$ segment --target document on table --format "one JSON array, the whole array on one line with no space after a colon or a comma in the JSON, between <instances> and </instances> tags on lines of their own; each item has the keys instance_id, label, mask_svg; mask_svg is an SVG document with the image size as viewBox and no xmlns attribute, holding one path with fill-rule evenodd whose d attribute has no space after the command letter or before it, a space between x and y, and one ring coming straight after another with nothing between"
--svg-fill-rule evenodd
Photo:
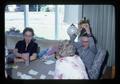
<instances>
[{"instance_id":1,"label":"document on table","mask_svg":"<svg viewBox=\"0 0 120 84\"><path fill-rule=\"evenodd\" d=\"M50 75L54 76L54 71L51 71L51 69L48 73L48 75Z\"/></svg>"},{"instance_id":2,"label":"document on table","mask_svg":"<svg viewBox=\"0 0 120 84\"><path fill-rule=\"evenodd\" d=\"M32 69L31 70L30 69L28 73L31 75L37 75L38 73L38 72Z\"/></svg>"},{"instance_id":3,"label":"document on table","mask_svg":"<svg viewBox=\"0 0 120 84\"><path fill-rule=\"evenodd\" d=\"M47 77L43 74L41 74L40 79L45 79Z\"/></svg>"},{"instance_id":4,"label":"document on table","mask_svg":"<svg viewBox=\"0 0 120 84\"><path fill-rule=\"evenodd\" d=\"M44 63L48 65L55 63L54 62L53 60L49 60L45 62Z\"/></svg>"},{"instance_id":5,"label":"document on table","mask_svg":"<svg viewBox=\"0 0 120 84\"><path fill-rule=\"evenodd\" d=\"M22 80L23 79L33 79L32 76L25 74L24 74L20 76Z\"/></svg>"},{"instance_id":6,"label":"document on table","mask_svg":"<svg viewBox=\"0 0 120 84\"><path fill-rule=\"evenodd\" d=\"M32 76L25 74L20 73L22 72L17 72L17 76L21 78L22 79L35 79L33 78L32 77Z\"/></svg>"},{"instance_id":7,"label":"document on table","mask_svg":"<svg viewBox=\"0 0 120 84\"><path fill-rule=\"evenodd\" d=\"M21 72L17 72L17 76L21 76L23 74Z\"/></svg>"}]
</instances>

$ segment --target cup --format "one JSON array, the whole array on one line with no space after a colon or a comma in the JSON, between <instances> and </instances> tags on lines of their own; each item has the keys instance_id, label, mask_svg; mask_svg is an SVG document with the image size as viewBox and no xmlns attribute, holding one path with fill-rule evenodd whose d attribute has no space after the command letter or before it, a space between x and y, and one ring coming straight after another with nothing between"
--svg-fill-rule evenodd
<instances>
[{"instance_id":1,"label":"cup","mask_svg":"<svg viewBox=\"0 0 120 84\"><path fill-rule=\"evenodd\" d=\"M25 53L25 55L27 59L25 61L25 65L28 66L29 66L30 62L30 60L29 53Z\"/></svg>"}]
</instances>

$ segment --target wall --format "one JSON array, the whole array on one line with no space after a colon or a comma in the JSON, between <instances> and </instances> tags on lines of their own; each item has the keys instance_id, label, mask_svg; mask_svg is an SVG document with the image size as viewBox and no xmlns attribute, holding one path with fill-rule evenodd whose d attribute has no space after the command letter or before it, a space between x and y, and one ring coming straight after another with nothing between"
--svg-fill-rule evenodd
<instances>
[{"instance_id":1,"label":"wall","mask_svg":"<svg viewBox=\"0 0 120 84\"><path fill-rule=\"evenodd\" d=\"M52 46L53 45L57 44L59 40L55 40L41 39L36 39L36 43L37 42L39 47L40 47L41 50ZM8 49L14 49L15 47L15 45L18 41L24 39L22 37L18 36L6 36L5 40L6 38L6 45Z\"/></svg>"}]
</instances>

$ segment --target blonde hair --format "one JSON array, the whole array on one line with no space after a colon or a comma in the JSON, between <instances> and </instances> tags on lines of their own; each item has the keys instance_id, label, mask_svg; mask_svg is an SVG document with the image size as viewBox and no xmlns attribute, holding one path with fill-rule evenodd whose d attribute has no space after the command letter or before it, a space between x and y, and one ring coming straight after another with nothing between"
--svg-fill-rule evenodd
<instances>
[{"instance_id":1,"label":"blonde hair","mask_svg":"<svg viewBox=\"0 0 120 84\"><path fill-rule=\"evenodd\" d=\"M59 52L59 55L62 56L73 56L75 53L75 47L71 44L69 40L65 40L61 43L63 44ZM70 47L71 47L71 48L70 49Z\"/></svg>"},{"instance_id":2,"label":"blonde hair","mask_svg":"<svg viewBox=\"0 0 120 84\"><path fill-rule=\"evenodd\" d=\"M80 27L82 24L86 24L86 23L90 25L88 18L87 20L86 17L83 18L83 19L79 21L78 26L78 28L82 28Z\"/></svg>"}]
</instances>

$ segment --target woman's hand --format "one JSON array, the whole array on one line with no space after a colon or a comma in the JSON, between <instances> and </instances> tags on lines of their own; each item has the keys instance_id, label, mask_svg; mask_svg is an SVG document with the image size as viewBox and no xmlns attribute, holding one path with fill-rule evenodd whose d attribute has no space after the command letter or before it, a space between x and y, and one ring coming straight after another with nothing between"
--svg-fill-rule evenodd
<instances>
[{"instance_id":1,"label":"woman's hand","mask_svg":"<svg viewBox=\"0 0 120 84\"><path fill-rule=\"evenodd\" d=\"M88 34L92 33L90 32L90 28L89 24L83 24L82 23L81 28L85 28L85 29L87 33Z\"/></svg>"},{"instance_id":2,"label":"woman's hand","mask_svg":"<svg viewBox=\"0 0 120 84\"><path fill-rule=\"evenodd\" d=\"M90 35L90 28L85 28L88 35L89 33Z\"/></svg>"},{"instance_id":3,"label":"woman's hand","mask_svg":"<svg viewBox=\"0 0 120 84\"><path fill-rule=\"evenodd\" d=\"M25 60L29 60L29 53L23 53L21 57Z\"/></svg>"}]
</instances>

